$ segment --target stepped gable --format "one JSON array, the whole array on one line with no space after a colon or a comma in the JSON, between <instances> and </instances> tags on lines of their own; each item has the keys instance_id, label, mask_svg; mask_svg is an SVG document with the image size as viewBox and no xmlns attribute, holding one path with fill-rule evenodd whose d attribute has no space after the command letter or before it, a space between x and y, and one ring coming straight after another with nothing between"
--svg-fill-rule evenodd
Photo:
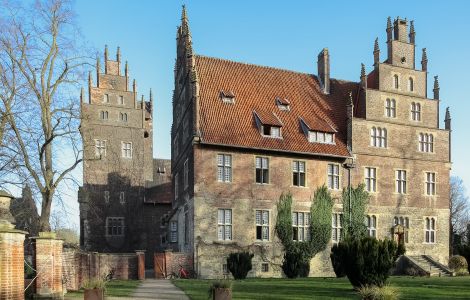
<instances>
[{"instance_id":1,"label":"stepped gable","mask_svg":"<svg viewBox=\"0 0 470 300\"><path fill-rule=\"evenodd\" d=\"M358 83L331 79L331 94L324 94L315 75L243 63L197 55L195 59L200 93L199 100L201 143L224 145L246 148L251 148L345 157L350 156L346 146L346 106L348 102L350 91L355 98L358 90ZM278 119L281 126L282 138L271 138L262 136L256 124L255 113L262 118L270 115L270 122ZM310 130L329 132L336 132L334 145L309 142L301 126L301 118ZM225 103L221 99L221 94L225 91L230 91L235 96L234 103ZM276 102L276 98L284 99L289 102L289 110L280 110Z\"/></svg>"}]
</instances>

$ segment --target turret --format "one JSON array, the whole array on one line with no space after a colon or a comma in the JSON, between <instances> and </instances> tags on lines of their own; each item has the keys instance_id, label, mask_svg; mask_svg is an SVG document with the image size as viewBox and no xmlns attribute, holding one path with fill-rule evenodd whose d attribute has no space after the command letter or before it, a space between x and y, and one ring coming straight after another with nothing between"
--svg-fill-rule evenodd
<instances>
[{"instance_id":1,"label":"turret","mask_svg":"<svg viewBox=\"0 0 470 300\"><path fill-rule=\"evenodd\" d=\"M433 97L435 100L439 100L439 93L440 89L438 80L438 76L434 76L434 84L433 93L434 93Z\"/></svg>"},{"instance_id":2,"label":"turret","mask_svg":"<svg viewBox=\"0 0 470 300\"><path fill-rule=\"evenodd\" d=\"M415 34L414 25L414 21L410 21L410 29L409 38L409 42L413 44L415 43Z\"/></svg>"},{"instance_id":3,"label":"turret","mask_svg":"<svg viewBox=\"0 0 470 300\"><path fill-rule=\"evenodd\" d=\"M361 72L360 79L361 87L365 89L367 88L367 76L365 70L365 66L362 62L361 64Z\"/></svg>"},{"instance_id":4,"label":"turret","mask_svg":"<svg viewBox=\"0 0 470 300\"><path fill-rule=\"evenodd\" d=\"M377 68L380 62L380 51L378 42L378 38L376 38L374 44L374 49L373 53L374 57L374 67L376 67Z\"/></svg>"},{"instance_id":5,"label":"turret","mask_svg":"<svg viewBox=\"0 0 470 300\"><path fill-rule=\"evenodd\" d=\"M421 63L422 67L422 71L427 71L427 67L428 61L427 57L426 48L423 48L422 51L422 58Z\"/></svg>"},{"instance_id":6,"label":"turret","mask_svg":"<svg viewBox=\"0 0 470 300\"><path fill-rule=\"evenodd\" d=\"M407 43L408 42L407 31L408 23L406 19L400 19L398 16L397 18L394 22L394 39L399 41Z\"/></svg>"},{"instance_id":7,"label":"turret","mask_svg":"<svg viewBox=\"0 0 470 300\"><path fill-rule=\"evenodd\" d=\"M445 129L447 130L451 130L451 118L449 108L448 106L446 109L444 124L445 122Z\"/></svg>"},{"instance_id":8,"label":"turret","mask_svg":"<svg viewBox=\"0 0 470 300\"><path fill-rule=\"evenodd\" d=\"M318 58L317 64L318 74L318 78L320 82L321 87L324 94L329 94L330 92L330 62L328 48L325 48L319 53Z\"/></svg>"},{"instance_id":9,"label":"turret","mask_svg":"<svg viewBox=\"0 0 470 300\"><path fill-rule=\"evenodd\" d=\"M387 19L387 25L386 29L387 35L387 42L391 41L392 39L392 28L391 19L390 15Z\"/></svg>"}]
</instances>

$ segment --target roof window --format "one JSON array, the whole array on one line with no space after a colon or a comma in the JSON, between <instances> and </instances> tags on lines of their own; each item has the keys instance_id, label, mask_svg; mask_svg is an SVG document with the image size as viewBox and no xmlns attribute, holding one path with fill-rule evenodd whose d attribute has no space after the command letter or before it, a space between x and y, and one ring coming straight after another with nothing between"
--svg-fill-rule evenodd
<instances>
[{"instance_id":1,"label":"roof window","mask_svg":"<svg viewBox=\"0 0 470 300\"><path fill-rule=\"evenodd\" d=\"M232 104L236 103L235 102L235 96L233 92L231 91L223 91L223 89L220 93L220 97L223 103Z\"/></svg>"},{"instance_id":2,"label":"roof window","mask_svg":"<svg viewBox=\"0 0 470 300\"><path fill-rule=\"evenodd\" d=\"M276 99L276 105L278 106L279 110L284 111L290 111L290 103L287 99L283 99L278 97Z\"/></svg>"}]
</instances>

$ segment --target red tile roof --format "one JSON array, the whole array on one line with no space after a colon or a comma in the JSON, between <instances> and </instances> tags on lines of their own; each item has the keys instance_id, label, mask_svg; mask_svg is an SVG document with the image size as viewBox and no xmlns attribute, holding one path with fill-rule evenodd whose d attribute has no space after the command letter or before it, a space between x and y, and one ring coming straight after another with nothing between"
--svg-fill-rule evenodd
<instances>
[{"instance_id":1,"label":"red tile roof","mask_svg":"<svg viewBox=\"0 0 470 300\"><path fill-rule=\"evenodd\" d=\"M358 89L358 83L331 79L331 92L328 96L322 93L317 77L314 75L214 58L196 55L196 69L198 73L200 92L200 119L201 143L225 145L239 147L347 157L349 153L346 146L346 107L349 97L349 92L353 92L354 98ZM336 145L313 143L309 142L300 125L301 117L311 130L331 132L336 132ZM262 121L274 126L275 121L282 123L282 139L265 137L261 135L253 116L254 110ZM233 92L235 96L235 104L230 104L223 103L220 98L220 90ZM290 105L290 111L280 111L276 104L275 98L289 99Z\"/></svg>"}]
</instances>

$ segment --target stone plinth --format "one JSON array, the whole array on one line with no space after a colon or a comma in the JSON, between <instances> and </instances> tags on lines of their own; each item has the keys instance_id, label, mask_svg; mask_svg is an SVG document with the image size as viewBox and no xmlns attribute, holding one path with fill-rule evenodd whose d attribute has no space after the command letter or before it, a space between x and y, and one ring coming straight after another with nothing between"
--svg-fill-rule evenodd
<instances>
[{"instance_id":1,"label":"stone plinth","mask_svg":"<svg viewBox=\"0 0 470 300\"><path fill-rule=\"evenodd\" d=\"M62 270L62 257L63 241L56 238L54 233L48 232L40 232L38 237L33 238L35 250L34 264L37 271L37 278L35 282L35 299L63 299Z\"/></svg>"}]
</instances>

